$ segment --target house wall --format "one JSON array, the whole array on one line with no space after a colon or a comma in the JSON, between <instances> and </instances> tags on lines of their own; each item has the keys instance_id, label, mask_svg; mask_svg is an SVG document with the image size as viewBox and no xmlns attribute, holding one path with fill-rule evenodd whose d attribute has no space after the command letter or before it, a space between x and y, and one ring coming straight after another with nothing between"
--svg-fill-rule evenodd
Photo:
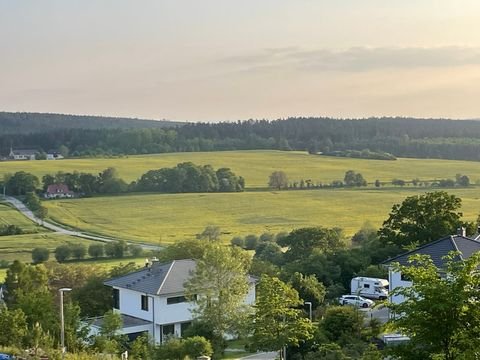
<instances>
[{"instance_id":1,"label":"house wall","mask_svg":"<svg viewBox=\"0 0 480 360\"><path fill-rule=\"evenodd\" d=\"M392 294L393 290L399 287L411 287L413 282L409 281L405 281L401 279L401 272L396 272L391 269L389 269L389 293ZM401 303L405 300L403 296L399 295L390 295L390 300L392 303L397 304Z\"/></svg>"}]
</instances>

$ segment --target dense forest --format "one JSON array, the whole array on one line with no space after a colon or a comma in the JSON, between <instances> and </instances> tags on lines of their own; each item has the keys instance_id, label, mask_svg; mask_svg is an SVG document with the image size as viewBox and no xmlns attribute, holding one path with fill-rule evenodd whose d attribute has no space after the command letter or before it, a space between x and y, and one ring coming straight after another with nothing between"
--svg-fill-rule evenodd
<instances>
[{"instance_id":1,"label":"dense forest","mask_svg":"<svg viewBox=\"0 0 480 360\"><path fill-rule=\"evenodd\" d=\"M264 120L252 120L233 122L209 123L191 123L159 122L155 121L45 114L22 114L0 113L0 154L6 155L12 143L15 148L33 148L45 151L62 148L68 150L68 156L92 156L176 152L256 149L306 150L312 153L324 153L368 150L375 153L388 153L398 157L436 158L474 160L480 160L480 121L472 120L421 119L401 118L371 118L367 119L297 118L270 121Z\"/></svg>"}]
</instances>

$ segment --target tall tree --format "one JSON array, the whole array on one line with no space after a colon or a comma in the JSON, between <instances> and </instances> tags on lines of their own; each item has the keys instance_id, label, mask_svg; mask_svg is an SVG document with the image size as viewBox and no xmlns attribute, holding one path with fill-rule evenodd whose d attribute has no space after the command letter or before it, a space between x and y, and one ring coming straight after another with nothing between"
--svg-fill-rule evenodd
<instances>
[{"instance_id":1,"label":"tall tree","mask_svg":"<svg viewBox=\"0 0 480 360\"><path fill-rule=\"evenodd\" d=\"M286 346L298 346L304 341L313 338L314 327L308 318L303 317L302 311L297 308L303 305L303 300L299 298L297 291L277 278L263 275L257 287L257 296L255 308L255 314L252 322L253 332L253 345L256 349L266 351L277 351Z\"/></svg>"},{"instance_id":2,"label":"tall tree","mask_svg":"<svg viewBox=\"0 0 480 360\"><path fill-rule=\"evenodd\" d=\"M380 239L384 242L394 244L400 247L403 247L415 244L421 245L454 233L458 227L462 225L461 219L462 213L458 211L461 206L461 199L444 191L439 191L408 197L400 204L394 205L388 219L384 221L383 225L379 232Z\"/></svg>"},{"instance_id":3,"label":"tall tree","mask_svg":"<svg viewBox=\"0 0 480 360\"><path fill-rule=\"evenodd\" d=\"M397 305L389 304L394 313L403 315L393 318L393 324L397 329L411 338L410 350L421 354L426 353L432 358L449 360L458 359L473 359L478 357L478 351L480 344L480 309L478 305L480 301L480 277L478 270L480 263L480 254L475 254L465 260L460 260L458 253L451 253L445 260L445 267L439 270L434 264L431 258L425 255L416 255L410 259L411 266L396 266L396 270L411 279L413 285L409 287L400 287L395 290L395 294L405 296L405 301ZM411 353L401 357L411 358Z\"/></svg>"},{"instance_id":4,"label":"tall tree","mask_svg":"<svg viewBox=\"0 0 480 360\"><path fill-rule=\"evenodd\" d=\"M280 190L288 187L288 178L285 172L283 171L273 171L269 177L268 185L270 188Z\"/></svg>"},{"instance_id":5,"label":"tall tree","mask_svg":"<svg viewBox=\"0 0 480 360\"><path fill-rule=\"evenodd\" d=\"M237 333L242 330L239 327L248 311L244 303L248 290L248 276L247 271L250 264L249 254L237 247L227 247L214 243L209 243L206 247L202 258L197 263L194 274L186 284L186 291L189 297L195 300L197 306L192 310L194 318L211 325L215 336L223 337L227 333Z\"/></svg>"}]
</instances>

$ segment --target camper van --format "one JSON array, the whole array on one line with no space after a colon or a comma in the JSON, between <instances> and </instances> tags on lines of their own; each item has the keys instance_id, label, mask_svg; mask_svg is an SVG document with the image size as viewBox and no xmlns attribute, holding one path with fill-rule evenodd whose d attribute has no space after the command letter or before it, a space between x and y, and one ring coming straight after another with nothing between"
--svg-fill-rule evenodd
<instances>
[{"instance_id":1,"label":"camper van","mask_svg":"<svg viewBox=\"0 0 480 360\"><path fill-rule=\"evenodd\" d=\"M374 278L364 277L356 277L351 280L351 294L359 295L367 298L385 300L388 296L388 288L389 282L385 279Z\"/></svg>"}]
</instances>

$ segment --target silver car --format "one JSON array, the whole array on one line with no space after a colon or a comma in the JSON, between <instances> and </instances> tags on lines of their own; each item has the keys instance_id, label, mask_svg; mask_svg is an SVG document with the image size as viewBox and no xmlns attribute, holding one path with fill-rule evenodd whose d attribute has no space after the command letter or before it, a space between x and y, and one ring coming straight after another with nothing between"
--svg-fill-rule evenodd
<instances>
[{"instance_id":1,"label":"silver car","mask_svg":"<svg viewBox=\"0 0 480 360\"><path fill-rule=\"evenodd\" d=\"M338 299L340 304L343 305L349 305L357 307L367 308L372 306L374 305L374 301L365 298L357 295L343 295Z\"/></svg>"}]
</instances>

